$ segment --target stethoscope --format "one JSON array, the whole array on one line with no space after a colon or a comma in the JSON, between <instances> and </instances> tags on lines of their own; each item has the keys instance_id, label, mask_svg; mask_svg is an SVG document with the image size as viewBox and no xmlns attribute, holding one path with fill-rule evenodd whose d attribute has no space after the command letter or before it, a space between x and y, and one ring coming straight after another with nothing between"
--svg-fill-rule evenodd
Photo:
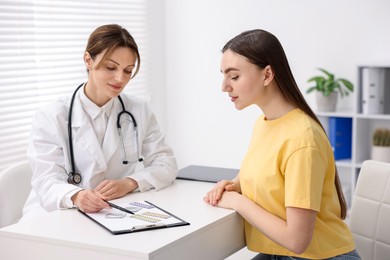
<instances>
[{"instance_id":1,"label":"stethoscope","mask_svg":"<svg viewBox=\"0 0 390 260\"><path fill-rule=\"evenodd\" d=\"M135 119L133 115L128 111L125 108L123 101L119 95L118 98L122 107L122 111L118 114L117 119L117 125L118 133L120 137L121 141L121 146L123 153L124 158L122 162L124 164L139 162L141 162L144 160L140 156L139 150L138 135L137 124ZM136 146L138 159L134 161L128 161L125 147L123 137L121 132L121 128L120 119L123 114L127 114L130 117L133 124L133 128L135 133ZM81 183L82 177L79 173L76 172L75 167L73 147L72 136L72 113L74 100L77 92L84 84L83 83L77 87L73 94L71 99L69 112L68 119L68 133L69 143L70 155L72 171L68 175L68 180L67 178L68 183L77 185L77 184Z\"/></svg>"}]
</instances>

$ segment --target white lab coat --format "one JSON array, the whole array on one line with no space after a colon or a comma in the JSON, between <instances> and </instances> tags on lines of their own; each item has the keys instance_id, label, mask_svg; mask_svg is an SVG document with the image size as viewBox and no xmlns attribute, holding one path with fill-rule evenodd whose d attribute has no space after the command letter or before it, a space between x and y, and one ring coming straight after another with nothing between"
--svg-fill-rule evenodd
<instances>
[{"instance_id":1,"label":"white lab coat","mask_svg":"<svg viewBox=\"0 0 390 260\"><path fill-rule=\"evenodd\" d=\"M115 98L103 143L101 147L79 99L81 88L77 93L74 103L72 115L72 130L74 157L76 170L82 177L82 182L78 185L68 184L67 180L71 167L68 136L68 114L71 96L62 98L37 112L34 117L28 149L28 157L33 171L32 184L32 189L24 208L24 216L38 214L44 210L49 211L60 209L66 194L74 193L81 189L92 189L106 179L121 179L129 176L138 182L140 191L145 191L154 188L158 190L167 186L173 182L177 175L177 166L172 150L164 143L164 136L160 130L155 117L145 102L133 97L121 95L127 111L131 112L135 118L138 128L138 140L140 152L144 163L131 163L126 165L122 163L124 156L117 127L117 116L122 110L119 100ZM128 160L134 160L138 159L133 126L127 115L122 115L121 126Z\"/></svg>"}]
</instances>

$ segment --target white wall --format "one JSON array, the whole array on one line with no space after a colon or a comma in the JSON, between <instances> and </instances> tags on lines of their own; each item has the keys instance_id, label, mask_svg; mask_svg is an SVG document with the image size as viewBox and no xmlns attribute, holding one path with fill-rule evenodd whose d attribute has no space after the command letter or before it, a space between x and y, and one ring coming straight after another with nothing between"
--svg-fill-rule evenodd
<instances>
[{"instance_id":1,"label":"white wall","mask_svg":"<svg viewBox=\"0 0 390 260\"><path fill-rule=\"evenodd\" d=\"M150 12L148 18L149 24L149 32L152 40L148 42L150 53L146 58L149 59L149 83L150 92L152 95L150 105L157 118L161 128L165 130L166 115L165 110L165 38L165 5L164 1L145 0L148 2ZM141 63L141 70L143 66ZM141 57L143 60L145 57Z\"/></svg>"},{"instance_id":2,"label":"white wall","mask_svg":"<svg viewBox=\"0 0 390 260\"><path fill-rule=\"evenodd\" d=\"M165 110L164 127L168 142L174 149L180 168L192 164L239 168L249 142L254 121L261 112L257 107L250 107L243 111L236 111L226 94L220 90L222 76L219 71L220 51L225 42L242 31L255 28L267 29L278 37L285 49L298 84L304 93L307 87L306 80L318 72L314 68L323 67L338 75L349 79L356 84L357 80L357 65L369 63L385 63L390 65L390 0L331 0L323 1L301 0L292 1L284 0L265 1L261 0L165 0L165 68ZM338 110L352 110L352 98L342 100ZM309 105L315 106L314 95L307 95Z\"/></svg>"}]
</instances>

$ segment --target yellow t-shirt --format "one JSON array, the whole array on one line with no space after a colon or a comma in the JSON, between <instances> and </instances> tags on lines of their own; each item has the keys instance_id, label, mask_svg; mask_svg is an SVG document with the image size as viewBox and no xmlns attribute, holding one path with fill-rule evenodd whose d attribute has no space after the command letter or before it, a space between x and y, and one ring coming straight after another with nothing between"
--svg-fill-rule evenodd
<instances>
[{"instance_id":1,"label":"yellow t-shirt","mask_svg":"<svg viewBox=\"0 0 390 260\"><path fill-rule=\"evenodd\" d=\"M319 259L327 258L352 251L355 247L351 233L348 227L340 217L340 206L334 181L335 177L335 165L333 151L326 135L318 124L300 109L295 109L278 119L267 121L263 115L256 121L250 146L242 164L239 175L242 194L276 216L286 220L286 207L294 207L314 210L318 212L312 240L306 251L302 255L297 255L269 239L253 226L245 221L245 229L247 245L250 250L269 254L295 256L304 258Z\"/></svg>"}]
</instances>

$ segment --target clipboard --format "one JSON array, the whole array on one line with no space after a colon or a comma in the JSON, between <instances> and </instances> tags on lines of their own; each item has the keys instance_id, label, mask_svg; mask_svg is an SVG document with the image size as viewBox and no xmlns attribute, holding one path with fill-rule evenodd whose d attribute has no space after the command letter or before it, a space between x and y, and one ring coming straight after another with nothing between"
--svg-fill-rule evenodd
<instances>
[{"instance_id":1,"label":"clipboard","mask_svg":"<svg viewBox=\"0 0 390 260\"><path fill-rule=\"evenodd\" d=\"M183 168L178 171L177 179L189 180L194 181L199 181L216 183L221 180L225 179L230 180L236 177L239 172L239 169L226 168L194 165L190 165Z\"/></svg>"},{"instance_id":2,"label":"clipboard","mask_svg":"<svg viewBox=\"0 0 390 260\"><path fill-rule=\"evenodd\" d=\"M129 214L114 208L108 209L104 209L96 213L86 213L79 210L78 211L105 229L114 235L139 232L157 229L167 228L190 225L190 223L182 219L159 207L148 201L137 201L133 202L116 204L119 206L134 212L134 214Z\"/></svg>"}]
</instances>

